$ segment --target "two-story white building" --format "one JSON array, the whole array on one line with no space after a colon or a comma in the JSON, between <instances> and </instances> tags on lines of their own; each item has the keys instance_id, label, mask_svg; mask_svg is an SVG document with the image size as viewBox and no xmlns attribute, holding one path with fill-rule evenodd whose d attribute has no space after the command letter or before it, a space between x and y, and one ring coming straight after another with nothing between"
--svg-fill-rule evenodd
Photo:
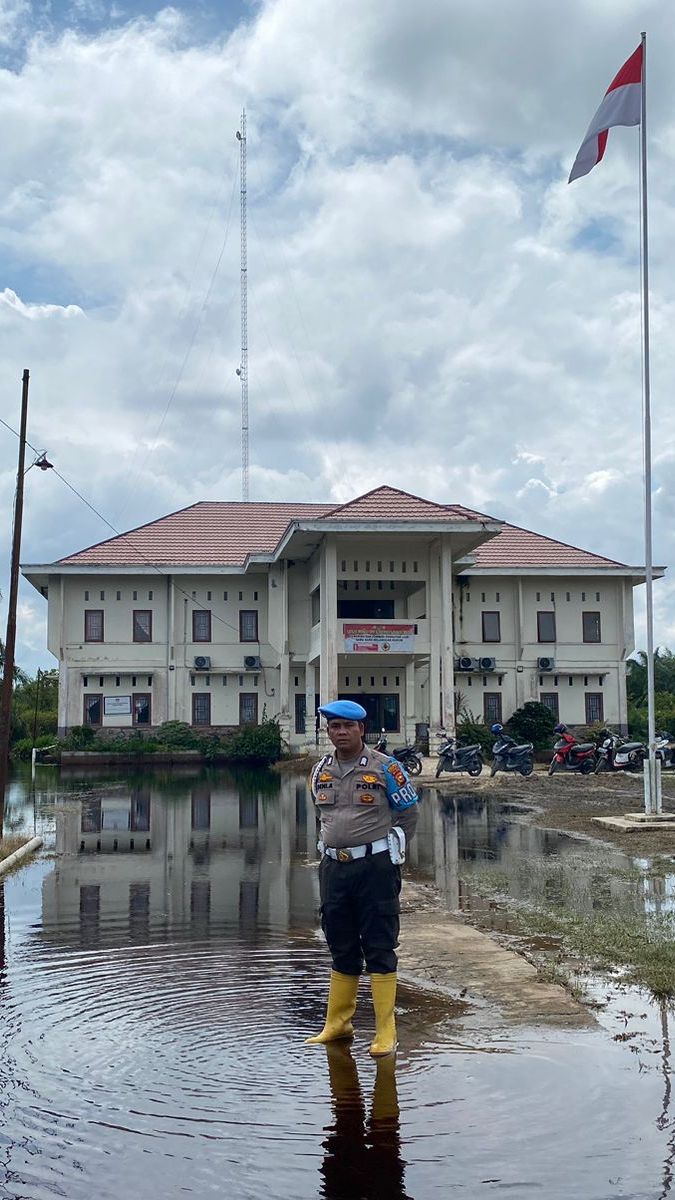
<instances>
[{"instance_id":1,"label":"two-story white building","mask_svg":"<svg viewBox=\"0 0 675 1200\"><path fill-rule=\"evenodd\" d=\"M84 723L102 729L155 726L172 719L207 729L224 729L278 715L285 736L297 747L314 742L316 705L336 696L358 698L367 709L371 726L414 738L417 725L428 724L432 736L454 727L456 713L465 708L484 721L504 720L527 700L541 700L569 725L603 721L622 727L626 722L625 660L634 648L632 588L644 580L644 571L513 526L458 505L440 505L385 486L343 505L230 502L202 502L52 563L23 566L24 575L48 601L48 644L60 667L59 732Z\"/></svg>"}]
</instances>

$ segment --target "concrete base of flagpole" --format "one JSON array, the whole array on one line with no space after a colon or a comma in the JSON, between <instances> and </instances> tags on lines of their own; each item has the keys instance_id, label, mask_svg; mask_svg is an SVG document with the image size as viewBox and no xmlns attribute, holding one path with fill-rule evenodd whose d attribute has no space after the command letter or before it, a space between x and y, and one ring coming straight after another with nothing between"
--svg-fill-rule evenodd
<instances>
[{"instance_id":1,"label":"concrete base of flagpole","mask_svg":"<svg viewBox=\"0 0 675 1200\"><path fill-rule=\"evenodd\" d=\"M643 775L644 797L644 806L645 814L652 815L660 815L662 811L662 797L661 760L651 755L644 760Z\"/></svg>"}]
</instances>

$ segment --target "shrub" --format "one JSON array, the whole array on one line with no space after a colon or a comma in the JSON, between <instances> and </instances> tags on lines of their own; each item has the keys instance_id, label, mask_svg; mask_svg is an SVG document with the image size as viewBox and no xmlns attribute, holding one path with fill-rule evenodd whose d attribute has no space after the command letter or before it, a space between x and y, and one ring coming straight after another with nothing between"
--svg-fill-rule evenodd
<instances>
[{"instance_id":1,"label":"shrub","mask_svg":"<svg viewBox=\"0 0 675 1200\"><path fill-rule=\"evenodd\" d=\"M39 748L55 745L55 740L53 735L46 734L37 738L35 744L31 737L21 739L13 744L11 748L11 757L17 760L26 761L31 759L32 750L34 745Z\"/></svg>"},{"instance_id":2,"label":"shrub","mask_svg":"<svg viewBox=\"0 0 675 1200\"><path fill-rule=\"evenodd\" d=\"M550 749L552 740L553 729L558 722L550 708L536 701L529 701L511 715L507 723L507 731L519 742L532 742L536 749Z\"/></svg>"},{"instance_id":3,"label":"shrub","mask_svg":"<svg viewBox=\"0 0 675 1200\"><path fill-rule=\"evenodd\" d=\"M220 752L227 761L244 761L270 763L278 760L281 755L281 737L278 721L273 719L264 719L259 726L245 727L230 736L222 742Z\"/></svg>"},{"instance_id":4,"label":"shrub","mask_svg":"<svg viewBox=\"0 0 675 1200\"><path fill-rule=\"evenodd\" d=\"M70 731L66 737L61 743L62 748L70 750L87 750L91 749L96 737L94 728L90 726L74 726Z\"/></svg>"},{"instance_id":5,"label":"shrub","mask_svg":"<svg viewBox=\"0 0 675 1200\"><path fill-rule=\"evenodd\" d=\"M491 754L495 739L493 735L485 724L476 720L472 712L464 708L460 713L457 720L457 739L458 745L469 745L478 743L486 754Z\"/></svg>"},{"instance_id":6,"label":"shrub","mask_svg":"<svg viewBox=\"0 0 675 1200\"><path fill-rule=\"evenodd\" d=\"M153 733L153 737L163 749L172 750L201 750L206 738L200 737L189 724L175 720L165 722Z\"/></svg>"}]
</instances>

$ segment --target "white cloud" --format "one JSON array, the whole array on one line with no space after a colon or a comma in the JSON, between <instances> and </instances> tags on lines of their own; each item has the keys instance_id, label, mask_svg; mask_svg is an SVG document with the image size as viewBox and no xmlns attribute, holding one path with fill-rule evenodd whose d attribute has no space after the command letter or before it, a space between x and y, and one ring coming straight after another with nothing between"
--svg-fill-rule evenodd
<instances>
[{"instance_id":1,"label":"white cloud","mask_svg":"<svg viewBox=\"0 0 675 1200\"><path fill-rule=\"evenodd\" d=\"M249 315L252 489L257 498L344 499L385 481L440 500L461 502L629 562L642 559L638 237L634 130L613 130L603 165L570 189L563 181L590 117L613 74L636 43L633 2L573 0L563 8L522 0L501 8L485 1L420 0L412 9L360 0L268 0L248 21L208 42L193 35L189 13L174 9L85 37L69 29L33 37L20 70L0 72L4 143L0 167L0 385L5 419L16 424L22 367L31 368L30 437L118 528L138 524L198 499L239 496L239 353L237 129L242 102L249 113ZM675 34L664 6L649 0L641 6L653 36L650 76L656 559L675 557L675 437L667 404L675 381L670 349L675 293L668 255L675 227L673 84L670 70ZM107 529L52 476L29 475L22 558L46 560L107 536ZM0 498L9 512L14 482L15 443L0 427ZM0 4L0 39L24 46L27 6ZM658 638L674 638L669 585L658 584ZM21 652L33 663L37 652L27 624Z\"/></svg>"}]
</instances>

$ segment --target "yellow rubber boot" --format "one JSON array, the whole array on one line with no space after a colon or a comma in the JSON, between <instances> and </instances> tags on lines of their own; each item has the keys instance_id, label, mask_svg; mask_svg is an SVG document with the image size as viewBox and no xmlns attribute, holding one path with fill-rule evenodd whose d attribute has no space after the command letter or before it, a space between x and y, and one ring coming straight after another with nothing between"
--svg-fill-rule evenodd
<instances>
[{"instance_id":1,"label":"yellow rubber boot","mask_svg":"<svg viewBox=\"0 0 675 1200\"><path fill-rule=\"evenodd\" d=\"M331 972L327 1011L324 1027L321 1033L306 1040L307 1045L317 1045L352 1036L354 1031L351 1019L355 1011L359 978L358 976L346 975L334 970Z\"/></svg>"},{"instance_id":2,"label":"yellow rubber boot","mask_svg":"<svg viewBox=\"0 0 675 1200\"><path fill-rule=\"evenodd\" d=\"M394 1010L398 975L394 972L386 974L371 974L371 990L376 1022L376 1035L370 1047L370 1055L377 1056L391 1054L396 1050L397 1044Z\"/></svg>"}]
</instances>

